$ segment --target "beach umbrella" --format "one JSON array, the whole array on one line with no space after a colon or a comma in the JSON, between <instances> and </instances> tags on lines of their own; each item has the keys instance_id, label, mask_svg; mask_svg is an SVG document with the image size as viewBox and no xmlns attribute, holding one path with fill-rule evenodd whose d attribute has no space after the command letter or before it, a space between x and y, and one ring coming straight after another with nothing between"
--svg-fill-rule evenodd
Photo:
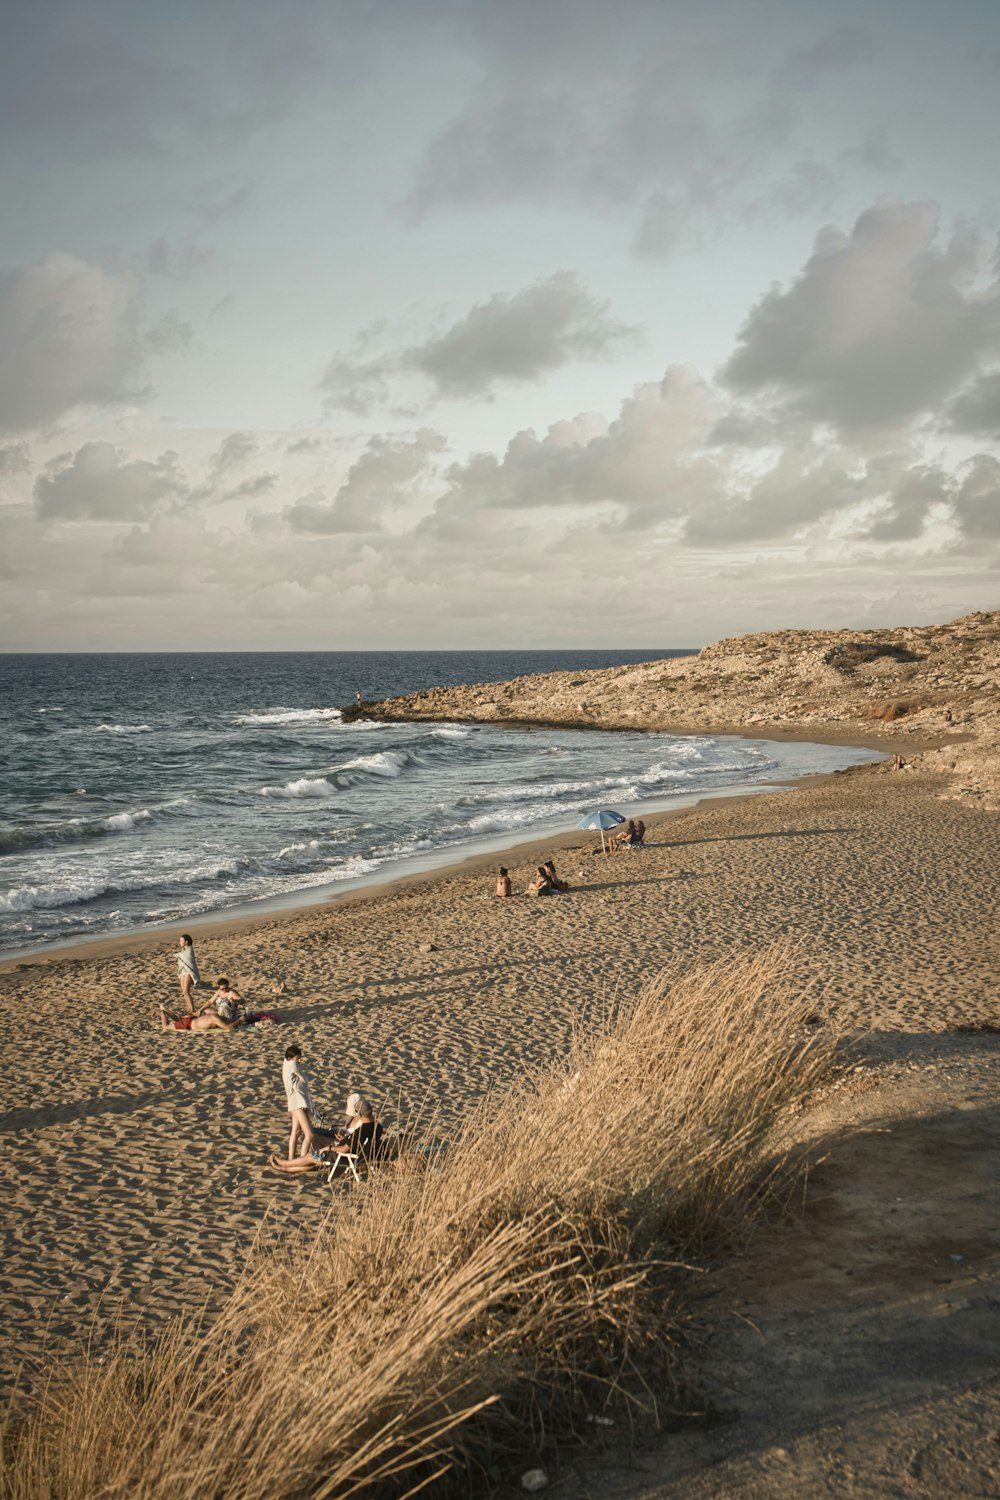
<instances>
[{"instance_id":1,"label":"beach umbrella","mask_svg":"<svg viewBox=\"0 0 1000 1500\"><path fill-rule=\"evenodd\" d=\"M620 813L610 809L600 808L586 814L577 826L582 829L600 829L602 841L602 852L606 852L606 848L604 834L606 830L626 821Z\"/></svg>"}]
</instances>

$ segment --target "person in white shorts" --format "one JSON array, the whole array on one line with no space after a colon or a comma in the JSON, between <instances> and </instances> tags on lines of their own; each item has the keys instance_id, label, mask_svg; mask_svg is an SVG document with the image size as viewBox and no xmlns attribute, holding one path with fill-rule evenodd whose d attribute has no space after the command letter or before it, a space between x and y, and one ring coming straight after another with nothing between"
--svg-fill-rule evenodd
<instances>
[{"instance_id":1,"label":"person in white shorts","mask_svg":"<svg viewBox=\"0 0 1000 1500\"><path fill-rule=\"evenodd\" d=\"M307 1157L314 1147L314 1136L311 1115L314 1106L309 1081L301 1062L302 1052L298 1045L292 1044L286 1049L282 1073L291 1125L288 1148L288 1161L294 1160L299 1136L301 1135L301 1146L298 1155Z\"/></svg>"}]
</instances>

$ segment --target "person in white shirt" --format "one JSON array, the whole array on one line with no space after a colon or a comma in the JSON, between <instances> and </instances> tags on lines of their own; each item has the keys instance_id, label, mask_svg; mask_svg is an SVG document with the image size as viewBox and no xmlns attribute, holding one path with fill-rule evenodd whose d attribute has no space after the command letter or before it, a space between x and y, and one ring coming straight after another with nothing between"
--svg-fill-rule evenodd
<instances>
[{"instance_id":1,"label":"person in white shirt","mask_svg":"<svg viewBox=\"0 0 1000 1500\"><path fill-rule=\"evenodd\" d=\"M314 1136L311 1115L314 1106L309 1081L301 1062L302 1052L297 1045L292 1044L286 1049L282 1073L291 1125L288 1148L288 1161L296 1159L296 1147L301 1134L301 1146L298 1155L306 1158L314 1148Z\"/></svg>"}]
</instances>

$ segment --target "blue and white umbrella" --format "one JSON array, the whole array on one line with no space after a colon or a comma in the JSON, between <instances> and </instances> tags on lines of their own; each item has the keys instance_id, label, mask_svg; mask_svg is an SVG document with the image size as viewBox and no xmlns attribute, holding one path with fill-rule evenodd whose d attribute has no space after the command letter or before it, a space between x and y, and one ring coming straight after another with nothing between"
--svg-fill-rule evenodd
<instances>
[{"instance_id":1,"label":"blue and white umbrella","mask_svg":"<svg viewBox=\"0 0 1000 1500\"><path fill-rule=\"evenodd\" d=\"M602 852L606 852L606 848L604 834L606 830L626 821L622 814L610 809L600 808L586 814L577 826L582 829L597 829L601 830L602 846Z\"/></svg>"}]
</instances>

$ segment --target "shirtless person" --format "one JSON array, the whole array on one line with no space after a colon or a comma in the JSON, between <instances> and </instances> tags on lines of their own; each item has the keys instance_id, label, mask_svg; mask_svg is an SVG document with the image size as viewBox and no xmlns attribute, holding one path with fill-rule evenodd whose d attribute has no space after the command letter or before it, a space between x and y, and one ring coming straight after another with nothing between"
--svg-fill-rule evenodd
<instances>
[{"instance_id":1,"label":"shirtless person","mask_svg":"<svg viewBox=\"0 0 1000 1500\"><path fill-rule=\"evenodd\" d=\"M185 1014L178 1017L172 1017L161 1003L158 1008L161 1030L190 1031L202 1032L215 1029L227 1031L233 1030L236 1023L222 1020L215 1012L214 1007L194 1014Z\"/></svg>"}]
</instances>

